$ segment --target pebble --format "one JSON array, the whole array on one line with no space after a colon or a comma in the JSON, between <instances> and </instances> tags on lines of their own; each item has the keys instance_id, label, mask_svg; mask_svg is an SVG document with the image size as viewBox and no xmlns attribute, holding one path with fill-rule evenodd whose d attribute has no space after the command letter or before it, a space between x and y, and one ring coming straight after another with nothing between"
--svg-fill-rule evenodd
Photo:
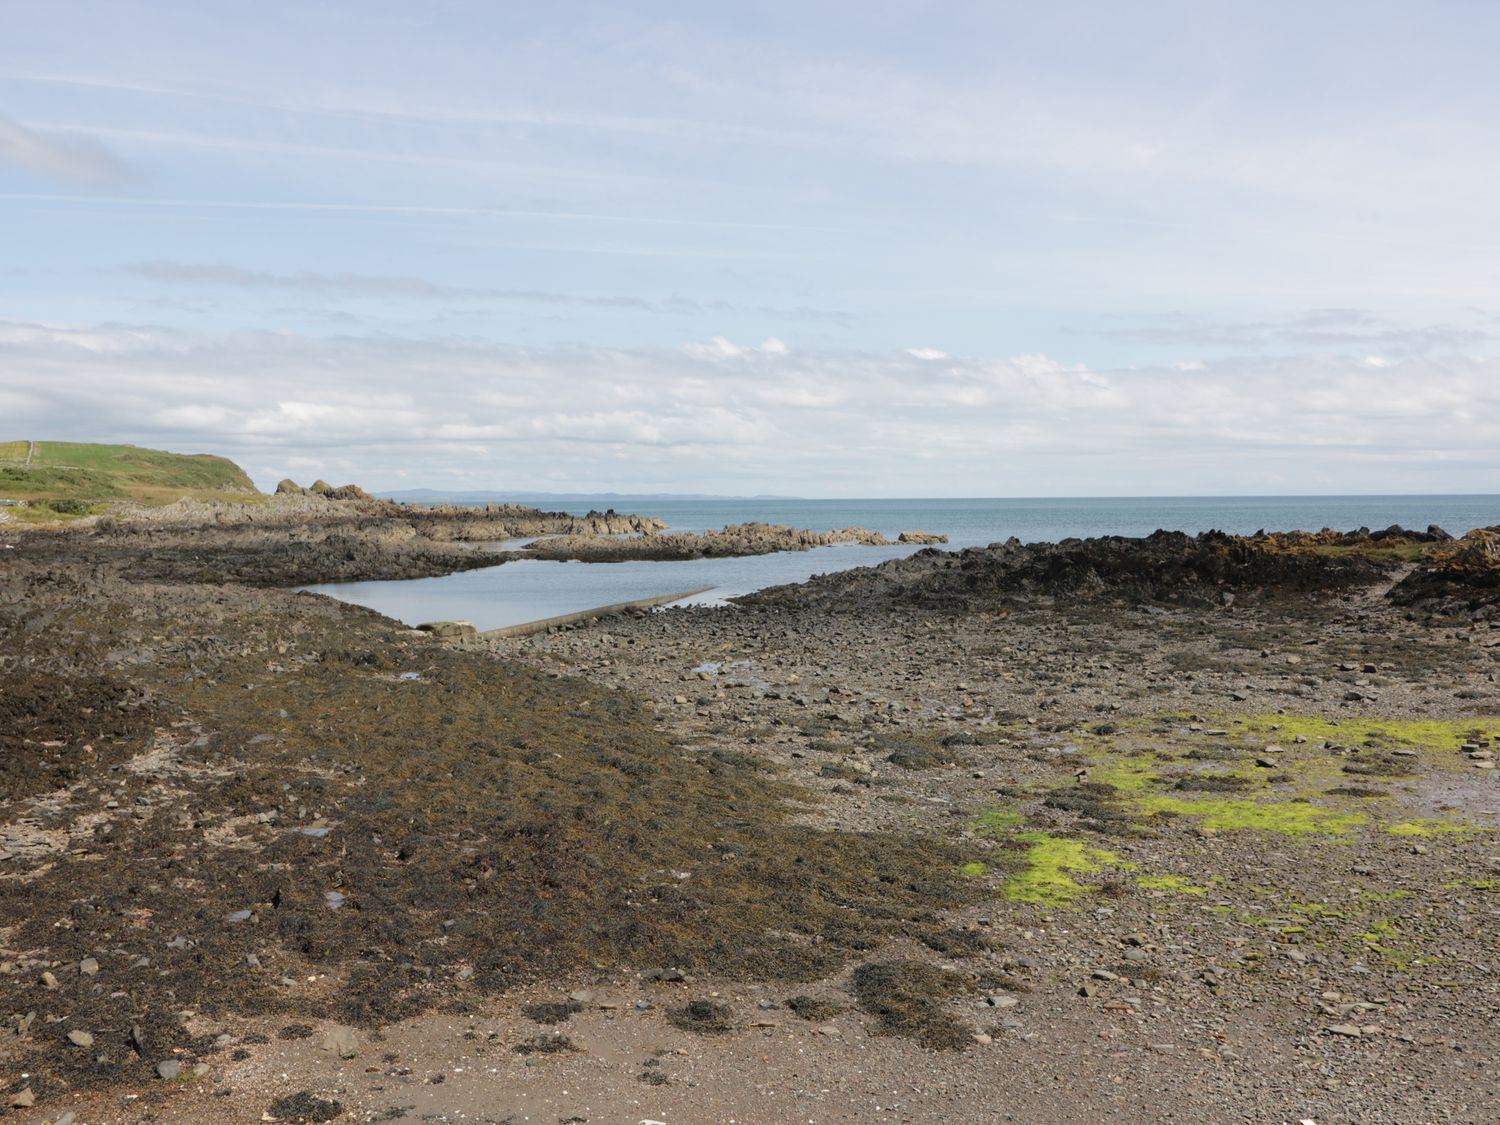
<instances>
[{"instance_id":1,"label":"pebble","mask_svg":"<svg viewBox=\"0 0 1500 1125\"><path fill-rule=\"evenodd\" d=\"M973 1039L976 1044L983 1045L990 1045L993 1041L991 1036L981 1032L973 1033Z\"/></svg>"},{"instance_id":2,"label":"pebble","mask_svg":"<svg viewBox=\"0 0 1500 1125\"><path fill-rule=\"evenodd\" d=\"M80 974L91 977L98 974L100 970L99 962L94 957L85 957L80 964Z\"/></svg>"},{"instance_id":3,"label":"pebble","mask_svg":"<svg viewBox=\"0 0 1500 1125\"><path fill-rule=\"evenodd\" d=\"M837 1027L830 1025L820 1025L814 1029L816 1034L828 1037L837 1038L841 1036L841 1032Z\"/></svg>"},{"instance_id":4,"label":"pebble","mask_svg":"<svg viewBox=\"0 0 1500 1125\"><path fill-rule=\"evenodd\" d=\"M175 1080L181 1074L181 1063L173 1058L158 1063L155 1069L160 1078L167 1081Z\"/></svg>"},{"instance_id":5,"label":"pebble","mask_svg":"<svg viewBox=\"0 0 1500 1125\"><path fill-rule=\"evenodd\" d=\"M45 971L40 975L40 980L44 987L55 990L58 986L58 981L55 975L49 971Z\"/></svg>"},{"instance_id":6,"label":"pebble","mask_svg":"<svg viewBox=\"0 0 1500 1125\"><path fill-rule=\"evenodd\" d=\"M74 1030L69 1032L67 1037L70 1042L76 1046L87 1048L92 1046L94 1042L94 1038L92 1034L86 1031L80 1030Z\"/></svg>"},{"instance_id":7,"label":"pebble","mask_svg":"<svg viewBox=\"0 0 1500 1125\"><path fill-rule=\"evenodd\" d=\"M1326 1031L1330 1034L1348 1037L1362 1037L1362 1032L1359 1026L1351 1023L1346 1023L1329 1026Z\"/></svg>"}]
</instances>

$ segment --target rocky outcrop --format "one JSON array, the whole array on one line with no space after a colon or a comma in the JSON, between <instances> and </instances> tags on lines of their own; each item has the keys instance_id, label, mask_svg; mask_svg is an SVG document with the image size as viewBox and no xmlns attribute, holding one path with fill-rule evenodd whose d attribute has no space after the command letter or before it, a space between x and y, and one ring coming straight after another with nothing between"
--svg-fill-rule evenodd
<instances>
[{"instance_id":1,"label":"rocky outcrop","mask_svg":"<svg viewBox=\"0 0 1500 1125\"><path fill-rule=\"evenodd\" d=\"M469 639L477 637L478 633L477 627L473 623L465 621L440 621L419 624L416 628L420 631L429 633L440 639L450 640Z\"/></svg>"},{"instance_id":2,"label":"rocky outcrop","mask_svg":"<svg viewBox=\"0 0 1500 1125\"><path fill-rule=\"evenodd\" d=\"M803 551L839 543L856 543L866 545L893 545L884 535L866 528L857 527L821 532L762 523L746 523L700 533L649 533L627 538L604 535L566 535L543 539L527 548L527 555L544 559L607 562L643 560L668 561L748 556L787 551Z\"/></svg>"},{"instance_id":3,"label":"rocky outcrop","mask_svg":"<svg viewBox=\"0 0 1500 1125\"><path fill-rule=\"evenodd\" d=\"M944 534L921 531L903 531L898 535L897 542L901 544L924 545L939 545L948 543L948 536Z\"/></svg>"},{"instance_id":4,"label":"rocky outcrop","mask_svg":"<svg viewBox=\"0 0 1500 1125\"><path fill-rule=\"evenodd\" d=\"M481 541L549 536L565 536L589 538L648 534L664 530L667 525L657 518L617 513L612 509L603 512L591 511L581 516L560 512L546 512L520 505L504 504L473 508L443 505L426 508L395 506L403 518L411 520L426 535L436 540Z\"/></svg>"},{"instance_id":5,"label":"rocky outcrop","mask_svg":"<svg viewBox=\"0 0 1500 1125\"><path fill-rule=\"evenodd\" d=\"M185 501L157 508L123 512L91 521L100 547L116 557L133 556L132 577L168 581L237 582L261 586L284 586L326 582L424 577L501 564L517 555L488 546L499 541L543 535L643 534L664 527L660 520L605 511L580 516L503 504L486 508L422 508L346 493L346 498L306 491L282 493L258 503L236 504ZM77 550L86 554L92 547L83 539ZM192 551L176 549L190 542Z\"/></svg>"},{"instance_id":6,"label":"rocky outcrop","mask_svg":"<svg viewBox=\"0 0 1500 1125\"><path fill-rule=\"evenodd\" d=\"M1392 589L1390 597L1395 604L1437 616L1464 617L1473 620L1500 620L1500 525L1470 531L1461 539L1448 541Z\"/></svg>"},{"instance_id":7,"label":"rocky outcrop","mask_svg":"<svg viewBox=\"0 0 1500 1125\"><path fill-rule=\"evenodd\" d=\"M319 496L336 501L355 501L378 502L376 498L357 485L351 484L335 487L322 480L315 481L313 485L304 488L289 478L279 482L275 490L276 496Z\"/></svg>"},{"instance_id":8,"label":"rocky outcrop","mask_svg":"<svg viewBox=\"0 0 1500 1125\"><path fill-rule=\"evenodd\" d=\"M1375 581L1400 565L1401 559L1382 552L1329 552L1314 534L1239 536L1215 532L1194 536L1161 530L1146 538L1109 537L1023 545L1019 540L952 553L928 549L904 559L816 578L803 585L771 588L738 600L748 604L855 611L905 606L956 612L977 611L1035 598L1100 599L1207 606L1231 604L1235 599L1328 593Z\"/></svg>"}]
</instances>

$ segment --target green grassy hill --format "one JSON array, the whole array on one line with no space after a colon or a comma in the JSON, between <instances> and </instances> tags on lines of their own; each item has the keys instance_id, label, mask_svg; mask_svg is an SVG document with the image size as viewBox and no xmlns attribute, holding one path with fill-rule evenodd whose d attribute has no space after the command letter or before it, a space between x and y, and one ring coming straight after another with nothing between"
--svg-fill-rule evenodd
<instances>
[{"instance_id":1,"label":"green grassy hill","mask_svg":"<svg viewBox=\"0 0 1500 1125\"><path fill-rule=\"evenodd\" d=\"M27 501L32 509L66 515L81 515L112 502L129 501L148 505L169 503L181 498L243 500L260 495L246 473L229 459L205 454L184 455L126 445L56 442L0 441L0 498Z\"/></svg>"}]
</instances>

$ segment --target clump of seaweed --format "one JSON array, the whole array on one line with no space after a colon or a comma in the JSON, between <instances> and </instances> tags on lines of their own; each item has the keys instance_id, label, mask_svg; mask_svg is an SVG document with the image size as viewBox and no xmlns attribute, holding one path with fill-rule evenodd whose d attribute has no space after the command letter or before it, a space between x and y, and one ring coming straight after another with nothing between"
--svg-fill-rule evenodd
<instances>
[{"instance_id":1,"label":"clump of seaweed","mask_svg":"<svg viewBox=\"0 0 1500 1125\"><path fill-rule=\"evenodd\" d=\"M568 1037L560 1034L551 1034L529 1037L516 1044L512 1049L514 1053L525 1055L544 1055L581 1052L580 1048Z\"/></svg>"},{"instance_id":2,"label":"clump of seaweed","mask_svg":"<svg viewBox=\"0 0 1500 1125\"><path fill-rule=\"evenodd\" d=\"M907 1037L930 1049L964 1049L973 1043L972 1034L940 1002L961 992L967 987L963 977L918 961L905 960L865 964L854 970L851 986L860 1008L874 1017L878 1033Z\"/></svg>"},{"instance_id":3,"label":"clump of seaweed","mask_svg":"<svg viewBox=\"0 0 1500 1125\"><path fill-rule=\"evenodd\" d=\"M732 1011L728 1005L710 1000L694 1000L682 1007L669 1010L668 1019L673 1026L700 1034L724 1034L734 1029Z\"/></svg>"},{"instance_id":4,"label":"clump of seaweed","mask_svg":"<svg viewBox=\"0 0 1500 1125\"><path fill-rule=\"evenodd\" d=\"M787 1008L800 1018L808 1021L819 1022L829 1019L843 1011L845 1006L832 1001L803 994L792 997L786 1002Z\"/></svg>"},{"instance_id":5,"label":"clump of seaweed","mask_svg":"<svg viewBox=\"0 0 1500 1125\"><path fill-rule=\"evenodd\" d=\"M522 1012L529 1019L535 1022L548 1025L555 1025L566 1021L573 1015L583 1010L583 1005L573 1001L565 1002L543 1002L531 1004L523 1007Z\"/></svg>"},{"instance_id":6,"label":"clump of seaweed","mask_svg":"<svg viewBox=\"0 0 1500 1125\"><path fill-rule=\"evenodd\" d=\"M930 948L946 956L959 958L975 956L988 951L992 946L991 940L982 932L976 929L950 928L937 933L925 936L922 941Z\"/></svg>"}]
</instances>

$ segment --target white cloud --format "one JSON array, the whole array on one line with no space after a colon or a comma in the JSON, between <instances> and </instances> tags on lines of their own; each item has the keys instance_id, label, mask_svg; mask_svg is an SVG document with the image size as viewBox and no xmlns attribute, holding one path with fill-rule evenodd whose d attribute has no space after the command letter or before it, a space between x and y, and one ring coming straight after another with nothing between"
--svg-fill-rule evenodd
<instances>
[{"instance_id":1,"label":"white cloud","mask_svg":"<svg viewBox=\"0 0 1500 1125\"><path fill-rule=\"evenodd\" d=\"M101 187L121 184L130 178L129 171L123 162L95 136L81 133L73 134L37 131L8 118L0 117L0 164L8 164L53 180L86 187Z\"/></svg>"},{"instance_id":2,"label":"white cloud","mask_svg":"<svg viewBox=\"0 0 1500 1125\"><path fill-rule=\"evenodd\" d=\"M1313 355L1099 371L1040 355L933 362L905 351L845 352L737 345L724 338L674 348L530 350L455 339L331 338L265 333L196 335L143 326L0 323L0 367L8 436L134 442L186 451L213 450L240 459L265 486L286 475L336 475L374 487L422 484L471 487L766 492L836 495L1037 495L1284 491L1289 480L1305 491L1500 491L1500 359L1406 359L1373 369L1360 358Z\"/></svg>"}]
</instances>

